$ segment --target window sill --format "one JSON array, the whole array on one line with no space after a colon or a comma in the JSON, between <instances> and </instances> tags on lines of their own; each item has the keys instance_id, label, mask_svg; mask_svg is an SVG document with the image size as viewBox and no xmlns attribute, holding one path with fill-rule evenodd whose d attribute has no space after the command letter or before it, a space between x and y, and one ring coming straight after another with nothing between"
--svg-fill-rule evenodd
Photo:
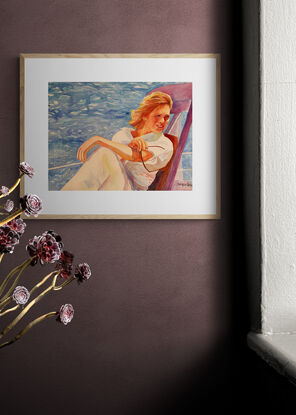
<instances>
[{"instance_id":1,"label":"window sill","mask_svg":"<svg viewBox=\"0 0 296 415\"><path fill-rule=\"evenodd\" d=\"M259 355L263 359L283 376L287 377L290 381L296 385L296 334L261 334L250 332L247 337L249 347Z\"/></svg>"}]
</instances>

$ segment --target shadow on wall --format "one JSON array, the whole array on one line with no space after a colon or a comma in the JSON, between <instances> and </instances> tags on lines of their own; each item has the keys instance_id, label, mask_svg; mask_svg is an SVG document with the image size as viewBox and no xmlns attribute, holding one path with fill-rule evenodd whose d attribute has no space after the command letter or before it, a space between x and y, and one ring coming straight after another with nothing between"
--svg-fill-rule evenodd
<instances>
[{"instance_id":1,"label":"shadow on wall","mask_svg":"<svg viewBox=\"0 0 296 415\"><path fill-rule=\"evenodd\" d=\"M70 298L77 312L70 326L64 327L52 321L33 330L18 343L2 351L2 369L6 375L1 391L7 398L1 409L8 411L13 400L15 388L11 388L17 375L18 399L23 402L33 390L35 399L30 402L31 414L37 414L41 406L43 415L64 414L82 413L87 402L88 415L100 413L108 415L168 414L177 407L182 415L190 414L191 408L199 408L201 404L213 405L213 397L228 406L232 364L228 296L229 291L228 256L219 248L225 241L224 226L222 222L206 221L200 222L196 233L192 233L192 227L197 225L196 221L166 221L162 226L163 233L158 235L158 245L152 237L151 221L139 221L133 227L133 240L129 239L131 221L116 221L116 231L110 232L115 221L103 221L95 225L99 233L105 235L104 244L97 246L97 260L92 265L96 272L86 284L80 287L71 286L59 294L61 304ZM176 234L187 248L185 252L176 250L170 245L166 247L165 256L159 249L159 244L164 247L168 239L172 241ZM63 224L66 244L70 251L74 251L68 234L75 221L68 221ZM47 311L54 309L57 299L53 296L45 298L42 307ZM117 261L119 251L124 259L133 251L134 261ZM30 232L40 227L39 222L30 223ZM79 253L82 257L86 255L87 247ZM150 256L142 256L145 249Z\"/></svg>"},{"instance_id":2,"label":"shadow on wall","mask_svg":"<svg viewBox=\"0 0 296 415\"><path fill-rule=\"evenodd\" d=\"M159 380L159 391L154 393L145 401L141 402L134 410L125 412L126 414L133 415L139 414L143 415L160 414L180 414L185 415L201 413L215 413L218 407L220 413L234 408L233 394L234 386L232 383L233 379L233 372L229 370L231 358L230 353L230 345L226 339L225 343L217 341L213 348L207 351L203 357L201 354L196 353L196 359L183 366L182 366L178 372L166 379Z\"/></svg>"}]
</instances>

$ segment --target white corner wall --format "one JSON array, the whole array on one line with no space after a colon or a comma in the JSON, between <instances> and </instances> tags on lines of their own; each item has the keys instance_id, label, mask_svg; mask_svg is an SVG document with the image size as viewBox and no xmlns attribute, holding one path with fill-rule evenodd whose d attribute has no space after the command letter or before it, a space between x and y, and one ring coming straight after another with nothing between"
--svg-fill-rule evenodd
<instances>
[{"instance_id":1,"label":"white corner wall","mask_svg":"<svg viewBox=\"0 0 296 415\"><path fill-rule=\"evenodd\" d=\"M263 334L296 332L296 0L261 0L260 27L261 92L261 186L261 216L262 260L262 297L261 308L262 330Z\"/></svg>"}]
</instances>

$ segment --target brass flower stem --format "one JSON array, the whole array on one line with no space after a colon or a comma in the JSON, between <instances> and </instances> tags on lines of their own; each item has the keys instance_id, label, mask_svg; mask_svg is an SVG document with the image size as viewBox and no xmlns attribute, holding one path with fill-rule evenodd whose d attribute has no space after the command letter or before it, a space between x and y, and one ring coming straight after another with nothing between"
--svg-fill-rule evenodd
<instances>
[{"instance_id":1,"label":"brass flower stem","mask_svg":"<svg viewBox=\"0 0 296 415\"><path fill-rule=\"evenodd\" d=\"M4 315L9 313L10 312L17 310L17 309L21 306L17 305L13 307L8 309L5 311L1 313L0 312L0 317L4 316Z\"/></svg>"},{"instance_id":2,"label":"brass flower stem","mask_svg":"<svg viewBox=\"0 0 296 415\"><path fill-rule=\"evenodd\" d=\"M19 333L12 339L9 341L5 342L0 345L0 348L2 348L13 343L19 339L25 334L33 327L44 320L50 317L58 315L58 312L51 312L49 313L48 313L39 317L31 322Z\"/></svg>"},{"instance_id":3,"label":"brass flower stem","mask_svg":"<svg viewBox=\"0 0 296 415\"><path fill-rule=\"evenodd\" d=\"M70 283L77 278L73 277L71 277L71 278L67 280L63 283L61 285L57 286L54 287L53 290L56 291L61 289Z\"/></svg>"},{"instance_id":4,"label":"brass flower stem","mask_svg":"<svg viewBox=\"0 0 296 415\"><path fill-rule=\"evenodd\" d=\"M30 297L33 293L33 292L46 282L55 272L56 274L56 271L54 271L52 272L47 275L38 283L32 288L30 292Z\"/></svg>"},{"instance_id":5,"label":"brass flower stem","mask_svg":"<svg viewBox=\"0 0 296 415\"><path fill-rule=\"evenodd\" d=\"M2 305L0 302L0 317L12 311L14 311L20 307L21 306L17 305L1 313L1 312L7 305L8 303L12 301L12 296L6 299L6 300ZM30 297L32 296L33 292L46 282L56 271L54 271L50 273L45 277L44 277L42 281L41 281L32 288L30 292Z\"/></svg>"},{"instance_id":6,"label":"brass flower stem","mask_svg":"<svg viewBox=\"0 0 296 415\"><path fill-rule=\"evenodd\" d=\"M12 270L10 272L6 277L0 286L0 295L2 294L5 289L5 288L9 281L16 272L21 268L26 265L26 264L31 262L33 258L27 258L23 263L16 267Z\"/></svg>"},{"instance_id":7,"label":"brass flower stem","mask_svg":"<svg viewBox=\"0 0 296 415\"><path fill-rule=\"evenodd\" d=\"M16 267L12 270L10 272L6 277L0 286L0 295L1 295L9 281L16 272L20 269L23 264L20 265Z\"/></svg>"},{"instance_id":8,"label":"brass flower stem","mask_svg":"<svg viewBox=\"0 0 296 415\"><path fill-rule=\"evenodd\" d=\"M17 284L19 280L26 268L30 265L31 259L32 258L28 258L30 259L29 263L27 260L27 262L21 269L18 274L13 283L7 292L2 298L1 301L5 300L11 293L13 291ZM1 304L0 306L1 308Z\"/></svg>"},{"instance_id":9,"label":"brass flower stem","mask_svg":"<svg viewBox=\"0 0 296 415\"><path fill-rule=\"evenodd\" d=\"M58 274L56 274L53 279L53 281L51 285L38 296L27 305L11 323L0 333L0 338L1 338L15 326L31 308L38 302L49 292L54 289L56 281Z\"/></svg>"},{"instance_id":10,"label":"brass flower stem","mask_svg":"<svg viewBox=\"0 0 296 415\"><path fill-rule=\"evenodd\" d=\"M14 219L18 216L23 212L23 209L18 209L16 212L9 216L5 219L0 222L0 226L3 226L4 225L8 222Z\"/></svg>"},{"instance_id":11,"label":"brass flower stem","mask_svg":"<svg viewBox=\"0 0 296 415\"><path fill-rule=\"evenodd\" d=\"M4 307L12 300L12 296L9 297L5 299L7 300L2 301L0 304L0 313Z\"/></svg>"},{"instance_id":12,"label":"brass flower stem","mask_svg":"<svg viewBox=\"0 0 296 415\"><path fill-rule=\"evenodd\" d=\"M15 189L19 184L21 180L21 177L19 177L16 182L9 190L7 194L2 194L0 195L0 199L6 196L7 196L15 190Z\"/></svg>"},{"instance_id":13,"label":"brass flower stem","mask_svg":"<svg viewBox=\"0 0 296 415\"><path fill-rule=\"evenodd\" d=\"M4 256L4 254L3 252L0 256L0 264Z\"/></svg>"}]
</instances>

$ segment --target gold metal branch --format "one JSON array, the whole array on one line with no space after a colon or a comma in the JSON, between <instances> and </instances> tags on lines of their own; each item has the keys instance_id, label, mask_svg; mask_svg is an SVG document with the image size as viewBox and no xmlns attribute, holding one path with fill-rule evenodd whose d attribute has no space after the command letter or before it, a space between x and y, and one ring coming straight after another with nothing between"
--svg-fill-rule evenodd
<instances>
[{"instance_id":1,"label":"gold metal branch","mask_svg":"<svg viewBox=\"0 0 296 415\"><path fill-rule=\"evenodd\" d=\"M0 303L0 313L4 307L12 301L12 296L9 297L5 299L5 300Z\"/></svg>"},{"instance_id":2,"label":"gold metal branch","mask_svg":"<svg viewBox=\"0 0 296 415\"><path fill-rule=\"evenodd\" d=\"M2 294L6 287L6 286L13 275L23 267L24 267L31 262L33 258L29 258L24 261L24 262L13 269L10 272L6 277L0 286L0 295Z\"/></svg>"},{"instance_id":3,"label":"gold metal branch","mask_svg":"<svg viewBox=\"0 0 296 415\"><path fill-rule=\"evenodd\" d=\"M8 313L16 310L21 306L17 305L1 313L1 312L12 300L12 296L8 297L3 303L4 304L0 303L0 317L3 316ZM30 297L32 296L33 292L46 282L56 271L53 271L43 278L43 280L42 280L33 287L30 292Z\"/></svg>"},{"instance_id":4,"label":"gold metal branch","mask_svg":"<svg viewBox=\"0 0 296 415\"><path fill-rule=\"evenodd\" d=\"M17 305L13 307L8 309L5 311L1 313L0 312L0 317L4 316L4 315L9 313L10 312L17 310L17 309L21 306Z\"/></svg>"},{"instance_id":5,"label":"gold metal branch","mask_svg":"<svg viewBox=\"0 0 296 415\"><path fill-rule=\"evenodd\" d=\"M71 277L71 278L65 281L65 282L58 286L56 286L52 289L55 291L61 290L64 287L70 283L77 278L73 277Z\"/></svg>"},{"instance_id":6,"label":"gold metal branch","mask_svg":"<svg viewBox=\"0 0 296 415\"><path fill-rule=\"evenodd\" d=\"M6 196L7 196L15 190L15 189L19 184L21 180L22 174L17 180L15 184L10 188L7 194L2 194L0 195L0 199Z\"/></svg>"},{"instance_id":7,"label":"gold metal branch","mask_svg":"<svg viewBox=\"0 0 296 415\"><path fill-rule=\"evenodd\" d=\"M0 264L4 256L4 254L3 252L0 256Z\"/></svg>"},{"instance_id":8,"label":"gold metal branch","mask_svg":"<svg viewBox=\"0 0 296 415\"><path fill-rule=\"evenodd\" d=\"M0 222L0 226L2 226L9 222L10 221L14 219L18 216L23 212L23 209L18 209L16 212L6 218Z\"/></svg>"},{"instance_id":9,"label":"gold metal branch","mask_svg":"<svg viewBox=\"0 0 296 415\"><path fill-rule=\"evenodd\" d=\"M51 276L57 272L58 271L54 271L52 272L47 275L38 283L32 288L30 292L30 296L32 295L34 291L44 284Z\"/></svg>"},{"instance_id":10,"label":"gold metal branch","mask_svg":"<svg viewBox=\"0 0 296 415\"><path fill-rule=\"evenodd\" d=\"M5 342L0 345L0 348L2 348L13 343L19 339L25 334L33 327L44 320L50 317L58 315L58 312L51 312L49 313L48 313L39 317L31 322L20 332L12 339L9 341Z\"/></svg>"},{"instance_id":11,"label":"gold metal branch","mask_svg":"<svg viewBox=\"0 0 296 415\"><path fill-rule=\"evenodd\" d=\"M54 276L52 284L27 305L9 325L0 333L0 338L1 338L15 326L24 316L34 305L38 302L49 292L54 289L56 282L57 278L59 274L58 273Z\"/></svg>"},{"instance_id":12,"label":"gold metal branch","mask_svg":"<svg viewBox=\"0 0 296 415\"><path fill-rule=\"evenodd\" d=\"M9 296L16 286L20 278L25 270L30 264L32 259L30 258L29 258L24 265L20 270L15 280L9 289L6 293L1 300L2 301L6 299Z\"/></svg>"}]
</instances>

